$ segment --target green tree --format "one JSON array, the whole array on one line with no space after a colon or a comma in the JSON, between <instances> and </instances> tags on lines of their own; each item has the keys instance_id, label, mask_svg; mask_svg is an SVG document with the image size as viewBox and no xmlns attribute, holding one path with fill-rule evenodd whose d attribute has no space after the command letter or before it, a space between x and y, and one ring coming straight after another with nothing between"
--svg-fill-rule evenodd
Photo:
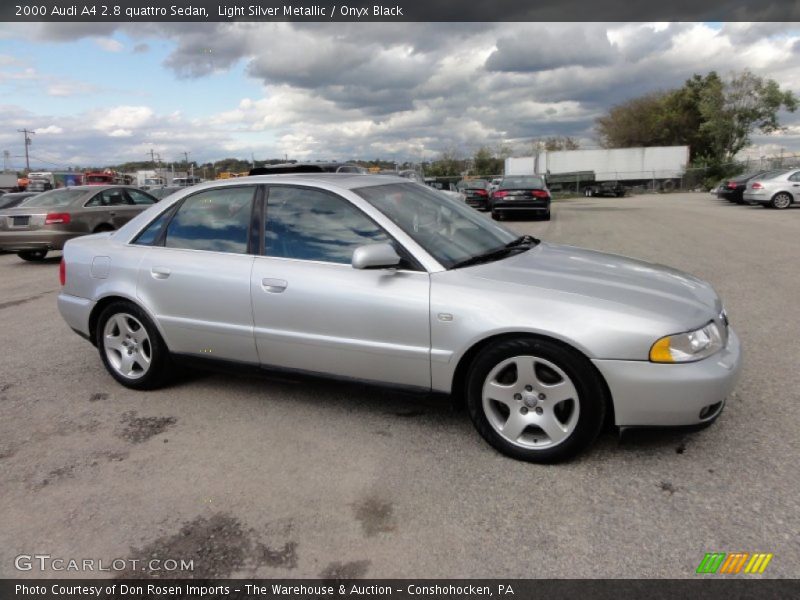
<instances>
[{"instance_id":1,"label":"green tree","mask_svg":"<svg viewBox=\"0 0 800 600\"><path fill-rule=\"evenodd\" d=\"M791 91L781 89L775 81L757 76L748 71L733 75L725 81L714 70L705 76L693 75L681 88L648 94L613 107L596 121L596 129L602 145L611 148L668 145L690 145L692 163L710 166L718 166L731 161L736 154L748 145L754 132L770 133L780 129L779 114L781 110L793 111L797 110L798 100Z\"/></svg>"}]
</instances>

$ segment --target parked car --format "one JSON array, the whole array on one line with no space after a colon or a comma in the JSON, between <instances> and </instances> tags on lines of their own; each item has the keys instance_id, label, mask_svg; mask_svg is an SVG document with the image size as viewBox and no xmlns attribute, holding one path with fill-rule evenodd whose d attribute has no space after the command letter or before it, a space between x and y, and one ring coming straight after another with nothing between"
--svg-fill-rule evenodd
<instances>
[{"instance_id":1,"label":"parked car","mask_svg":"<svg viewBox=\"0 0 800 600\"><path fill-rule=\"evenodd\" d=\"M500 452L526 461L551 462L571 457L592 443L608 415L618 427L707 425L718 417L740 369L739 343L716 293L708 283L677 270L628 258L548 243L515 233L431 188L396 177L323 174L250 177L204 184L176 193L114 232L67 241L60 269L59 309L68 326L97 346L102 363L116 382L134 389L155 389L168 381L174 362L301 371L464 397L470 416L480 434Z\"/></svg>"},{"instance_id":2,"label":"parked car","mask_svg":"<svg viewBox=\"0 0 800 600\"><path fill-rule=\"evenodd\" d=\"M767 208L785 209L794 204L800 202L800 169L792 169L776 172L774 171L748 181L744 196L744 201L761 204Z\"/></svg>"},{"instance_id":3,"label":"parked car","mask_svg":"<svg viewBox=\"0 0 800 600\"><path fill-rule=\"evenodd\" d=\"M588 185L584 189L584 196L589 197L597 196L602 197L621 197L625 195L626 189L618 182L614 181L612 182L601 182L597 184Z\"/></svg>"},{"instance_id":4,"label":"parked car","mask_svg":"<svg viewBox=\"0 0 800 600\"><path fill-rule=\"evenodd\" d=\"M464 199L467 204L479 210L489 210L489 199L490 195L489 188L490 185L488 181L481 179L473 179L471 180L461 180L456 186L458 191L464 195Z\"/></svg>"},{"instance_id":5,"label":"parked car","mask_svg":"<svg viewBox=\"0 0 800 600\"><path fill-rule=\"evenodd\" d=\"M38 192L11 192L0 196L0 210L17 206L25 200L34 196L38 195Z\"/></svg>"},{"instance_id":6,"label":"parked car","mask_svg":"<svg viewBox=\"0 0 800 600\"><path fill-rule=\"evenodd\" d=\"M775 171L759 170L734 177L721 182L717 189L717 198L724 199L739 204L745 204L744 193L747 187L747 183L752 180L763 178L767 178L783 172L783 171Z\"/></svg>"},{"instance_id":7,"label":"parked car","mask_svg":"<svg viewBox=\"0 0 800 600\"><path fill-rule=\"evenodd\" d=\"M551 196L543 178L538 176L514 176L503 178L498 189L492 193L490 204L492 219L499 220L510 214L532 213L545 220L550 220Z\"/></svg>"},{"instance_id":8,"label":"parked car","mask_svg":"<svg viewBox=\"0 0 800 600\"><path fill-rule=\"evenodd\" d=\"M42 261L51 250L60 250L67 240L87 234L115 230L158 200L137 188L122 186L74 186L43 192L23 201L19 206L0 211L0 250L17 253L20 258L29 261Z\"/></svg>"},{"instance_id":9,"label":"parked car","mask_svg":"<svg viewBox=\"0 0 800 600\"><path fill-rule=\"evenodd\" d=\"M162 187L157 187L148 189L147 192L159 201L166 197L178 191L182 190L186 186L164 186Z\"/></svg>"}]
</instances>

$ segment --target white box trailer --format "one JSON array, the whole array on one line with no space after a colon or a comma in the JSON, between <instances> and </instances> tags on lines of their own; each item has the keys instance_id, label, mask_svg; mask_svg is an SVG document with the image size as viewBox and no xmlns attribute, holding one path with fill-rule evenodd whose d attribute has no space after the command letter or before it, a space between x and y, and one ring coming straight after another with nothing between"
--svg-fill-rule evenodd
<instances>
[{"instance_id":1,"label":"white box trailer","mask_svg":"<svg viewBox=\"0 0 800 600\"><path fill-rule=\"evenodd\" d=\"M682 177L689 162L689 146L669 146L667 147L652 147L541 152L539 156L537 172L543 174L557 174L588 171L594 171L596 181L611 181L628 182L632 181L678 179Z\"/></svg>"},{"instance_id":2,"label":"white box trailer","mask_svg":"<svg viewBox=\"0 0 800 600\"><path fill-rule=\"evenodd\" d=\"M7 172L3 171L5 172L0 172L0 189L7 190L16 189L18 182L18 178L16 172Z\"/></svg>"},{"instance_id":3,"label":"white box trailer","mask_svg":"<svg viewBox=\"0 0 800 600\"><path fill-rule=\"evenodd\" d=\"M520 175L532 175L536 174L536 157L529 157L506 158L505 163L504 176Z\"/></svg>"}]
</instances>

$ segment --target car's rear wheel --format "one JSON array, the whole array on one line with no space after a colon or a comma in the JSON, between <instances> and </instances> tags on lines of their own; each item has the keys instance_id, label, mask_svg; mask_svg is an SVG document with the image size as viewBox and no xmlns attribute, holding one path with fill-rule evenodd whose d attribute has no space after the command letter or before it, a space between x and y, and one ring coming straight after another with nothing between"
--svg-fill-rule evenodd
<instances>
[{"instance_id":1,"label":"car's rear wheel","mask_svg":"<svg viewBox=\"0 0 800 600\"><path fill-rule=\"evenodd\" d=\"M102 224L98 226L94 229L94 233L98 233L114 231L114 227L108 224Z\"/></svg>"},{"instance_id":2,"label":"car's rear wheel","mask_svg":"<svg viewBox=\"0 0 800 600\"><path fill-rule=\"evenodd\" d=\"M502 220L503 217L501 212L492 209L491 213L492 219L497 220L497 221Z\"/></svg>"},{"instance_id":3,"label":"car's rear wheel","mask_svg":"<svg viewBox=\"0 0 800 600\"><path fill-rule=\"evenodd\" d=\"M467 382L467 404L471 418L477 430L494 448L511 457L531 462L552 463L570 458L590 445L600 432L605 417L606 403L604 388L599 376L586 358L568 347L552 341L536 338L520 338L496 343L482 350L471 365Z\"/></svg>"},{"instance_id":4,"label":"car's rear wheel","mask_svg":"<svg viewBox=\"0 0 800 600\"><path fill-rule=\"evenodd\" d=\"M104 365L111 375L121 384L134 389L144 390L158 388L166 382L170 362L167 349L157 329L144 311L134 304L122 301L113 303L103 310L99 318L96 330L96 342Z\"/></svg>"},{"instance_id":5,"label":"car's rear wheel","mask_svg":"<svg viewBox=\"0 0 800 600\"><path fill-rule=\"evenodd\" d=\"M18 257L26 261L33 262L40 262L44 260L48 254L48 250L30 250L26 251L21 251L17 253Z\"/></svg>"},{"instance_id":6,"label":"car's rear wheel","mask_svg":"<svg viewBox=\"0 0 800 600\"><path fill-rule=\"evenodd\" d=\"M788 193L782 192L775 195L772 199L770 203L773 208L778 209L786 209L792 204L792 197Z\"/></svg>"},{"instance_id":7,"label":"car's rear wheel","mask_svg":"<svg viewBox=\"0 0 800 600\"><path fill-rule=\"evenodd\" d=\"M546 213L542 216L542 220L549 221L551 218L551 213L549 209L548 209Z\"/></svg>"}]
</instances>

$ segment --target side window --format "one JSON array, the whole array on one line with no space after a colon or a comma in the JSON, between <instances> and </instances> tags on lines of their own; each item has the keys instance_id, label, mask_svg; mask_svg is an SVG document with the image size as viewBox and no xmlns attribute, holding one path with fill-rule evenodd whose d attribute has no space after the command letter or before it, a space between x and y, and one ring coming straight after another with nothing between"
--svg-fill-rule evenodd
<instances>
[{"instance_id":1,"label":"side window","mask_svg":"<svg viewBox=\"0 0 800 600\"><path fill-rule=\"evenodd\" d=\"M382 230L359 210L343 198L322 191L290 187L271 187L268 196L265 235L265 256L350 264L354 249L363 244L388 242L389 238Z\"/></svg>"},{"instance_id":2,"label":"side window","mask_svg":"<svg viewBox=\"0 0 800 600\"><path fill-rule=\"evenodd\" d=\"M102 199L102 204L110 206L120 206L129 205L132 203L125 193L125 190L121 189L109 189L101 193Z\"/></svg>"},{"instance_id":3,"label":"side window","mask_svg":"<svg viewBox=\"0 0 800 600\"><path fill-rule=\"evenodd\" d=\"M255 186L240 186L228 188L213 189L198 193L186 198L167 227L165 247L237 253L247 252L248 234L250 227L253 199Z\"/></svg>"},{"instance_id":4,"label":"side window","mask_svg":"<svg viewBox=\"0 0 800 600\"><path fill-rule=\"evenodd\" d=\"M134 189L127 189L127 194L132 200L135 205L150 205L154 203L154 201L151 197L144 193Z\"/></svg>"},{"instance_id":5,"label":"side window","mask_svg":"<svg viewBox=\"0 0 800 600\"><path fill-rule=\"evenodd\" d=\"M134 241L133 243L137 245L143 245L148 246L152 245L158 238L162 228L167 218L167 215L171 213L171 208L163 213L140 233Z\"/></svg>"},{"instance_id":6,"label":"side window","mask_svg":"<svg viewBox=\"0 0 800 600\"><path fill-rule=\"evenodd\" d=\"M790 181L796 182L800 181L800 171L793 173L789 178Z\"/></svg>"}]
</instances>

